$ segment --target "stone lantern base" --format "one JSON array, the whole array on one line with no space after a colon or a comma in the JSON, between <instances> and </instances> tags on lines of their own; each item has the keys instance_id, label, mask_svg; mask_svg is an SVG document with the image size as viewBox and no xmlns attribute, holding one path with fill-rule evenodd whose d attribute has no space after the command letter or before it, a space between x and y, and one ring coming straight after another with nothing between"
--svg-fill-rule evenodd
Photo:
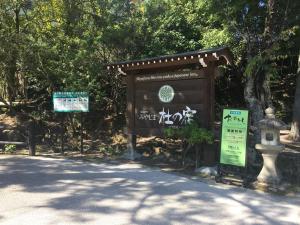
<instances>
[{"instance_id":1,"label":"stone lantern base","mask_svg":"<svg viewBox=\"0 0 300 225\"><path fill-rule=\"evenodd\" d=\"M277 185L281 182L281 177L279 172L276 167L276 160L278 155L284 148L284 146L280 145L272 146L270 145L256 144L255 147L258 151L262 153L263 161L263 167L260 173L257 178L258 182L259 182L272 185Z\"/></svg>"}]
</instances>

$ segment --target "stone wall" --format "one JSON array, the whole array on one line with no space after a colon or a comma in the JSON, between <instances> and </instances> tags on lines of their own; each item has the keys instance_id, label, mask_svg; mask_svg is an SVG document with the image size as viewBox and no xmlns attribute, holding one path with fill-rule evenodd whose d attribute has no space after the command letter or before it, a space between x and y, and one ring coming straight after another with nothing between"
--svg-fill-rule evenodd
<instances>
[{"instance_id":1,"label":"stone wall","mask_svg":"<svg viewBox=\"0 0 300 225\"><path fill-rule=\"evenodd\" d=\"M300 184L300 152L294 151L286 151L281 153L280 153L277 159L277 166L280 171L281 172L283 181L295 184Z\"/></svg>"}]
</instances>

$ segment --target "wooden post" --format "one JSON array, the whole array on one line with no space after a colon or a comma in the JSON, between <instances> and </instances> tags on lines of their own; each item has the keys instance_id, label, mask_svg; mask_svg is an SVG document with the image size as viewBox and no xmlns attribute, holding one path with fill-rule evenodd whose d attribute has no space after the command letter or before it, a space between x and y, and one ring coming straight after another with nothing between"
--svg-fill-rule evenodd
<instances>
[{"instance_id":1,"label":"wooden post","mask_svg":"<svg viewBox=\"0 0 300 225\"><path fill-rule=\"evenodd\" d=\"M215 87L214 89L215 81L215 69L216 65L212 62L207 62L208 66L205 68L203 68L204 71L207 76L207 81L206 79L208 90L208 96L206 99L207 111L206 109L207 117L207 128L212 130L213 132L214 130L215 111Z\"/></svg>"},{"instance_id":2,"label":"wooden post","mask_svg":"<svg viewBox=\"0 0 300 225\"><path fill-rule=\"evenodd\" d=\"M81 125L80 130L80 153L83 154L83 120L82 111L80 114L80 121Z\"/></svg>"},{"instance_id":3,"label":"wooden post","mask_svg":"<svg viewBox=\"0 0 300 225\"><path fill-rule=\"evenodd\" d=\"M65 130L64 123L64 115L62 112L61 117L61 152L63 155L64 151L64 134Z\"/></svg>"},{"instance_id":4,"label":"wooden post","mask_svg":"<svg viewBox=\"0 0 300 225\"><path fill-rule=\"evenodd\" d=\"M129 155L129 159L133 160L135 159L135 155L136 141L136 135L130 134L128 134L127 139L128 140L127 147Z\"/></svg>"},{"instance_id":5,"label":"wooden post","mask_svg":"<svg viewBox=\"0 0 300 225\"><path fill-rule=\"evenodd\" d=\"M197 169L199 165L198 161L199 163L199 147L196 143L195 148L196 152L196 156L195 159L196 157L195 164L195 169Z\"/></svg>"},{"instance_id":6,"label":"wooden post","mask_svg":"<svg viewBox=\"0 0 300 225\"><path fill-rule=\"evenodd\" d=\"M35 125L34 120L30 120L28 126L28 139L29 155L31 156L35 156L35 143L36 145L35 140Z\"/></svg>"},{"instance_id":7,"label":"wooden post","mask_svg":"<svg viewBox=\"0 0 300 225\"><path fill-rule=\"evenodd\" d=\"M127 116L126 120L127 126L127 153L128 155L126 157L132 160L134 160L135 156L136 140L136 136L134 132L134 123L135 115L134 108L135 110L134 91L134 76L128 74L126 78L127 80Z\"/></svg>"}]
</instances>

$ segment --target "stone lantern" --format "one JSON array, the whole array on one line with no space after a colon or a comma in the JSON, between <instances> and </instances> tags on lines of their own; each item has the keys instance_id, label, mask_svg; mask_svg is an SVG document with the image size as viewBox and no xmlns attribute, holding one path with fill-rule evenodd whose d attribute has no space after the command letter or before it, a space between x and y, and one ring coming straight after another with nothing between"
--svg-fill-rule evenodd
<instances>
[{"instance_id":1,"label":"stone lantern","mask_svg":"<svg viewBox=\"0 0 300 225\"><path fill-rule=\"evenodd\" d=\"M266 115L264 119L259 122L259 127L261 130L261 144L256 144L255 147L258 151L262 153L263 161L263 167L260 173L257 178L258 182L269 184L273 184L275 185L280 183L281 177L276 167L276 160L279 153L284 150L284 145L280 145L280 130L286 128L286 125L281 121L275 118L274 109L268 107L265 111Z\"/></svg>"}]
</instances>

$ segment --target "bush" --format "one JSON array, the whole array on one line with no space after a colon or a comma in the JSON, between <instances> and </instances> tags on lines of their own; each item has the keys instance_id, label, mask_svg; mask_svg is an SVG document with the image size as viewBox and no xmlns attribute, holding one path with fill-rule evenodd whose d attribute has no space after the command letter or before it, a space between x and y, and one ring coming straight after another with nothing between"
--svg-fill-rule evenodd
<instances>
[{"instance_id":1,"label":"bush","mask_svg":"<svg viewBox=\"0 0 300 225\"><path fill-rule=\"evenodd\" d=\"M116 146L102 146L99 148L99 152L107 156L113 156L118 155L120 154L122 150L120 146L118 145L114 145Z\"/></svg>"},{"instance_id":2,"label":"bush","mask_svg":"<svg viewBox=\"0 0 300 225\"><path fill-rule=\"evenodd\" d=\"M6 144L4 147L4 152L9 153L14 153L16 150L16 145L12 144Z\"/></svg>"},{"instance_id":3,"label":"bush","mask_svg":"<svg viewBox=\"0 0 300 225\"><path fill-rule=\"evenodd\" d=\"M189 124L184 127L176 128L165 128L164 131L165 136L171 138L180 139L192 145L197 144L203 144L205 143L212 144L214 140L214 137L213 132L204 128L199 127L199 125L195 122L190 124Z\"/></svg>"}]
</instances>

